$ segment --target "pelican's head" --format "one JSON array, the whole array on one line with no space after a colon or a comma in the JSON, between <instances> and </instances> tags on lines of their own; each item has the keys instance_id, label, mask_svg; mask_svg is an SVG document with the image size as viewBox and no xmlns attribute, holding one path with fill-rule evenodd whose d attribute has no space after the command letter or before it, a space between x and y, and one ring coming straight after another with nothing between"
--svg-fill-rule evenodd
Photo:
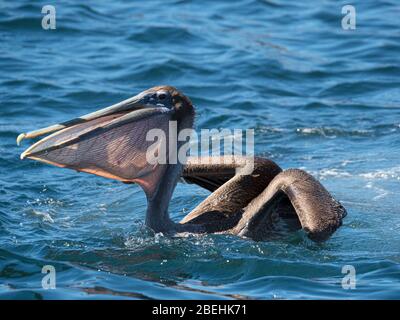
<instances>
[{"instance_id":1,"label":"pelican's head","mask_svg":"<svg viewBox=\"0 0 400 320\"><path fill-rule=\"evenodd\" d=\"M165 133L167 141L159 141L153 153L166 149L168 153L168 130L170 121L176 121L178 130L193 128L194 109L190 100L175 88L170 86L158 86L147 90L133 97L101 110L68 121L30 132L20 134L17 139L18 144L25 139L49 135L34 144L21 154L21 159L29 158L58 166L86 172L126 182L138 182L148 194L154 191L156 179L162 174L161 165L148 162L146 156L149 148L155 145L154 138L149 140L148 133L153 129L161 130Z\"/></svg>"}]
</instances>

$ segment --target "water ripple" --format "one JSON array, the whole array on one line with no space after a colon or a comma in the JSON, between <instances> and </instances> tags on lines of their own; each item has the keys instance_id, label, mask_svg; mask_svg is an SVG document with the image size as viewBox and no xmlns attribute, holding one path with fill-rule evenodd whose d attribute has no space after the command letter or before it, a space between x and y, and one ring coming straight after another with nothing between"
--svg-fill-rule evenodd
<instances>
[{"instance_id":1,"label":"water ripple","mask_svg":"<svg viewBox=\"0 0 400 320\"><path fill-rule=\"evenodd\" d=\"M341 30L341 4L334 2L287 2L278 0L200 1L160 1L146 2L89 2L72 4L67 1L57 2L57 29L46 31L41 28L41 4L24 1L2 3L0 17L0 185L0 299L47 299L143 299L172 298L224 299L399 298L400 228L399 194L400 120L398 2L393 0L357 2L357 30ZM87 113L129 97L144 89L159 84L175 85L189 96L197 107L196 128L255 128L256 153L272 158L284 168L303 168L317 177L349 209L343 227L325 244L314 244L301 231L289 234L272 234L270 241L260 243L229 236L213 235L172 238L154 234L143 225L147 201L140 188L19 159L22 149L14 145L18 134ZM170 210L173 219L179 220L209 194L193 185L178 185ZM57 269L57 290L41 289L42 266L52 264ZM344 290L341 285L343 265L354 265L357 271L357 290Z\"/></svg>"}]
</instances>

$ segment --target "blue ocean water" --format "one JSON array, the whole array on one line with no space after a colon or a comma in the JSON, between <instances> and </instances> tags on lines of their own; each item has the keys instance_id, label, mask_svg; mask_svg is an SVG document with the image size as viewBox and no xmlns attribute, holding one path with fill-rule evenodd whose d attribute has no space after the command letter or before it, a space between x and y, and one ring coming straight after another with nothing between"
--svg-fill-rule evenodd
<instances>
[{"instance_id":1,"label":"blue ocean water","mask_svg":"<svg viewBox=\"0 0 400 320\"><path fill-rule=\"evenodd\" d=\"M199 1L160 1L53 1L56 11L56 30L43 30L41 25L43 1L0 1L0 299L125 299L129 298L302 299L363 299L400 298L400 55L399 2L395 0L375 1L353 1L357 16L355 31L341 29L343 1L285 1L281 0ZM197 107L197 128L255 128L256 154L271 158L284 168L301 167L316 176L349 211L343 226L324 244L314 244L301 232L284 235L267 242L256 242L231 236L213 235L171 238L153 234L143 226L146 203L144 194L140 188L27 160L19 161L19 155L28 144L17 147L15 141L18 134L88 113L127 98L147 88L162 84L174 85L190 97ZM178 185L169 210L173 218L179 221L209 193L193 185ZM41 287L43 265L53 265L56 270L56 290L46 290ZM342 267L350 264L356 269L356 289L346 290L342 288Z\"/></svg>"}]
</instances>

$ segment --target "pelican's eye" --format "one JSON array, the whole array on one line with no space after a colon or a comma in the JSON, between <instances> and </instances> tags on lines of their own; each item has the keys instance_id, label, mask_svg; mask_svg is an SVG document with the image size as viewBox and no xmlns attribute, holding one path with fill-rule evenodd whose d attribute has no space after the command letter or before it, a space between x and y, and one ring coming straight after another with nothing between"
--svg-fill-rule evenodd
<instances>
[{"instance_id":1,"label":"pelican's eye","mask_svg":"<svg viewBox=\"0 0 400 320\"><path fill-rule=\"evenodd\" d=\"M158 100L162 101L166 99L167 98L167 94L164 92L160 92L156 94L158 95L157 96Z\"/></svg>"}]
</instances>

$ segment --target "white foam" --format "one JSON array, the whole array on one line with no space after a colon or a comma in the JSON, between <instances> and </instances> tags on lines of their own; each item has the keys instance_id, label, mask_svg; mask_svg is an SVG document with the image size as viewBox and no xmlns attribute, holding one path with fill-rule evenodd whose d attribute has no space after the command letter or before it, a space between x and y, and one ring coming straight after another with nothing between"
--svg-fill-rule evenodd
<instances>
[{"instance_id":1,"label":"white foam","mask_svg":"<svg viewBox=\"0 0 400 320\"><path fill-rule=\"evenodd\" d=\"M33 214L39 217L41 217L43 222L55 223L54 222L54 221L52 217L51 217L49 213L45 212L37 211L38 210L33 210Z\"/></svg>"},{"instance_id":2,"label":"white foam","mask_svg":"<svg viewBox=\"0 0 400 320\"><path fill-rule=\"evenodd\" d=\"M374 200L378 200L385 197L390 194L393 193L389 191L380 187L375 186L371 181L367 183L366 187L373 190L378 194L371 199Z\"/></svg>"},{"instance_id":3,"label":"white foam","mask_svg":"<svg viewBox=\"0 0 400 320\"><path fill-rule=\"evenodd\" d=\"M354 176L350 173L346 171L340 169L334 168L326 168L328 169L323 169L318 172L317 174L320 178L335 177L350 177Z\"/></svg>"},{"instance_id":4,"label":"white foam","mask_svg":"<svg viewBox=\"0 0 400 320\"><path fill-rule=\"evenodd\" d=\"M357 173L353 173L337 168L325 168L318 171L310 170L304 167L300 168L304 170L321 179L332 177L358 177L369 180L388 180L392 179L396 180L400 180L400 166L390 168L380 169L370 172ZM352 161L346 162L346 161L341 164L343 167Z\"/></svg>"},{"instance_id":5,"label":"white foam","mask_svg":"<svg viewBox=\"0 0 400 320\"><path fill-rule=\"evenodd\" d=\"M380 169L372 172L364 173L360 174L361 177L371 180L372 179L381 179L385 180L390 179L400 180L400 166L396 167L395 167L387 169Z\"/></svg>"}]
</instances>

